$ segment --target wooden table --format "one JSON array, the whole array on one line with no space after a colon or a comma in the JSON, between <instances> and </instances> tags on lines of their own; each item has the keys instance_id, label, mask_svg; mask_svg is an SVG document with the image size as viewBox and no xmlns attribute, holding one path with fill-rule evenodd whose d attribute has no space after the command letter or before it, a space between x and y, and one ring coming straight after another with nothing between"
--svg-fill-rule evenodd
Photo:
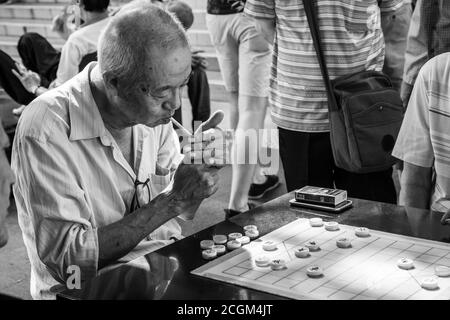
<instances>
[{"instance_id":1,"label":"wooden table","mask_svg":"<svg viewBox=\"0 0 450 320\"><path fill-rule=\"evenodd\" d=\"M289 200L293 198L293 193L289 193L254 209L213 226L113 270L106 272L83 284L81 290L62 290L57 297L61 299L215 299L223 300L284 299L281 297L192 275L189 272L206 263L202 257L199 242L204 239L212 239L213 234L228 234L232 232L241 232L243 226L251 224L257 225L261 235L268 233L300 217L325 216L340 223L355 226L364 226L372 229L443 242L450 242L450 226L445 226L440 223L441 214L423 210L364 200L353 199L353 208L340 214L332 214L306 209L294 208L289 205Z\"/></svg>"}]
</instances>

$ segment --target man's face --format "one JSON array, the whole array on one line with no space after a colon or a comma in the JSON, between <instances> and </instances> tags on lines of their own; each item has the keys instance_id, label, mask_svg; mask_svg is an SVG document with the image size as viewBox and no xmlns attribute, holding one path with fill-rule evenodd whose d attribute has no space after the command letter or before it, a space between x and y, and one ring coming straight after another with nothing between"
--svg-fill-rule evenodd
<instances>
[{"instance_id":1,"label":"man's face","mask_svg":"<svg viewBox=\"0 0 450 320\"><path fill-rule=\"evenodd\" d=\"M151 62L149 66L145 66L151 83L139 85L123 96L119 94L121 97L116 105L125 121L127 125L143 124L150 127L154 127L163 124L167 124L174 113L181 105L181 100L182 90L187 83L189 79L191 71L191 54L189 48L185 47L180 47L170 50L155 50L151 55Z\"/></svg>"}]
</instances>

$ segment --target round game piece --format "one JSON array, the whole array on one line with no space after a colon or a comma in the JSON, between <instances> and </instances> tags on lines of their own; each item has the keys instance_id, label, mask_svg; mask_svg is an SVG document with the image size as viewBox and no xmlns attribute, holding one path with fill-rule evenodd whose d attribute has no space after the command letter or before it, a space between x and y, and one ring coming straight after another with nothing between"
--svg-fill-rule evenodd
<instances>
[{"instance_id":1,"label":"round game piece","mask_svg":"<svg viewBox=\"0 0 450 320\"><path fill-rule=\"evenodd\" d=\"M213 238L214 243L220 245L226 244L227 240L227 236L223 235L214 235Z\"/></svg>"},{"instance_id":2,"label":"round game piece","mask_svg":"<svg viewBox=\"0 0 450 320\"><path fill-rule=\"evenodd\" d=\"M277 250L277 246L275 242L268 240L269 241L265 241L262 246L265 251L272 251Z\"/></svg>"},{"instance_id":3,"label":"round game piece","mask_svg":"<svg viewBox=\"0 0 450 320\"><path fill-rule=\"evenodd\" d=\"M399 259L397 265L398 267L402 269L407 270L414 268L414 264L412 260L408 258L402 257L404 258Z\"/></svg>"},{"instance_id":4,"label":"round game piece","mask_svg":"<svg viewBox=\"0 0 450 320\"><path fill-rule=\"evenodd\" d=\"M286 268L286 261L282 259L275 259L270 262L271 269L274 270L281 270Z\"/></svg>"},{"instance_id":5,"label":"round game piece","mask_svg":"<svg viewBox=\"0 0 450 320\"><path fill-rule=\"evenodd\" d=\"M235 233L231 233L228 235L228 239L231 240L235 240L243 236L242 235L242 234L237 232Z\"/></svg>"},{"instance_id":6,"label":"round game piece","mask_svg":"<svg viewBox=\"0 0 450 320\"><path fill-rule=\"evenodd\" d=\"M310 277L314 278L321 277L323 275L323 271L321 267L316 265L315 265L307 268L307 275Z\"/></svg>"},{"instance_id":7,"label":"round game piece","mask_svg":"<svg viewBox=\"0 0 450 320\"><path fill-rule=\"evenodd\" d=\"M242 245L250 243L250 238L247 236L243 236L237 239L236 240L240 242L241 242Z\"/></svg>"},{"instance_id":8,"label":"round game piece","mask_svg":"<svg viewBox=\"0 0 450 320\"><path fill-rule=\"evenodd\" d=\"M258 238L259 234L258 230L255 229L245 230L245 235L249 237L252 240Z\"/></svg>"},{"instance_id":9,"label":"round game piece","mask_svg":"<svg viewBox=\"0 0 450 320\"><path fill-rule=\"evenodd\" d=\"M210 240L202 240L200 243L201 250L202 249L212 249L212 248L214 245L214 241Z\"/></svg>"},{"instance_id":10,"label":"round game piece","mask_svg":"<svg viewBox=\"0 0 450 320\"><path fill-rule=\"evenodd\" d=\"M320 248L319 244L315 241L309 241L305 244L305 248L306 247L308 248L310 252L312 252L320 250Z\"/></svg>"},{"instance_id":11,"label":"round game piece","mask_svg":"<svg viewBox=\"0 0 450 320\"><path fill-rule=\"evenodd\" d=\"M323 226L323 220L320 218L310 218L309 221L311 226L314 227L319 227Z\"/></svg>"},{"instance_id":12,"label":"round game piece","mask_svg":"<svg viewBox=\"0 0 450 320\"><path fill-rule=\"evenodd\" d=\"M358 237L369 237L370 235L370 230L368 228L362 227L360 227L355 229L355 235Z\"/></svg>"},{"instance_id":13,"label":"round game piece","mask_svg":"<svg viewBox=\"0 0 450 320\"><path fill-rule=\"evenodd\" d=\"M231 240L227 242L227 247L229 250L233 250L237 249L241 247L241 242L240 242L237 240Z\"/></svg>"},{"instance_id":14,"label":"round game piece","mask_svg":"<svg viewBox=\"0 0 450 320\"><path fill-rule=\"evenodd\" d=\"M427 290L435 290L439 288L437 279L433 277L429 277L422 279L422 281L420 283L422 288L426 289Z\"/></svg>"},{"instance_id":15,"label":"round game piece","mask_svg":"<svg viewBox=\"0 0 450 320\"><path fill-rule=\"evenodd\" d=\"M243 227L244 231L252 230L256 230L258 229L256 225L247 225Z\"/></svg>"},{"instance_id":16,"label":"round game piece","mask_svg":"<svg viewBox=\"0 0 450 320\"><path fill-rule=\"evenodd\" d=\"M435 274L439 277L449 277L450 275L450 267L444 266L436 266L435 269Z\"/></svg>"},{"instance_id":17,"label":"round game piece","mask_svg":"<svg viewBox=\"0 0 450 320\"><path fill-rule=\"evenodd\" d=\"M347 248L351 247L351 240L347 238L343 237L345 238L340 238L336 240L336 243L337 247L342 248Z\"/></svg>"},{"instance_id":18,"label":"round game piece","mask_svg":"<svg viewBox=\"0 0 450 320\"><path fill-rule=\"evenodd\" d=\"M217 251L213 249L206 249L208 250L203 250L202 253L202 257L205 259L209 260L213 259L217 257Z\"/></svg>"},{"instance_id":19,"label":"round game piece","mask_svg":"<svg viewBox=\"0 0 450 320\"><path fill-rule=\"evenodd\" d=\"M330 231L337 231L341 228L339 228L339 223L335 221L328 221L330 222L325 222L325 230Z\"/></svg>"},{"instance_id":20,"label":"round game piece","mask_svg":"<svg viewBox=\"0 0 450 320\"><path fill-rule=\"evenodd\" d=\"M217 255L221 255L225 253L226 251L226 247L223 245L214 245L212 249L216 251L217 253Z\"/></svg>"},{"instance_id":21,"label":"round game piece","mask_svg":"<svg viewBox=\"0 0 450 320\"><path fill-rule=\"evenodd\" d=\"M260 256L255 259L255 264L259 267L266 267L270 265L270 258L266 256Z\"/></svg>"},{"instance_id":22,"label":"round game piece","mask_svg":"<svg viewBox=\"0 0 450 320\"><path fill-rule=\"evenodd\" d=\"M295 249L295 256L299 258L305 258L309 256L310 256L309 250L310 251L307 247L300 247Z\"/></svg>"}]
</instances>

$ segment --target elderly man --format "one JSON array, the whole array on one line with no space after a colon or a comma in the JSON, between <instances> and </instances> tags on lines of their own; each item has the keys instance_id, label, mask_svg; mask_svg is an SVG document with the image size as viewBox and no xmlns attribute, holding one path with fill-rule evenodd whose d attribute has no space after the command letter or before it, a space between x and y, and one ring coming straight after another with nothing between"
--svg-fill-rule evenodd
<instances>
[{"instance_id":1,"label":"elderly man","mask_svg":"<svg viewBox=\"0 0 450 320\"><path fill-rule=\"evenodd\" d=\"M401 189L399 203L406 206L428 209L440 212L447 212L450 208L450 109L449 105L450 93L450 53L444 53L428 61L419 72L397 140L392 155L404 161L404 167L401 177Z\"/></svg>"},{"instance_id":2,"label":"elderly man","mask_svg":"<svg viewBox=\"0 0 450 320\"><path fill-rule=\"evenodd\" d=\"M14 143L12 164L17 182L14 188L20 224L31 263L31 291L33 298L52 298L49 288L58 282L63 283L69 278L67 271L79 268L82 281L96 275L100 269L117 260L127 261L129 256L140 249L152 250L178 239L182 231L175 218L181 214L192 217L203 199L214 193L218 187L217 163L224 155L220 152L191 152L183 158L197 160L204 155L208 155L199 165L181 163L183 155L179 153L179 143L170 121L176 109L180 107L181 91L188 81L191 71L191 54L187 38L182 26L167 12L153 5L142 3L129 3L113 17L100 38L98 50L99 63L92 62L79 74L62 86L48 92L32 102L20 119ZM223 119L217 113L202 125L203 134L194 141L206 148L223 140L210 137L217 131L213 128Z\"/></svg>"}]
</instances>

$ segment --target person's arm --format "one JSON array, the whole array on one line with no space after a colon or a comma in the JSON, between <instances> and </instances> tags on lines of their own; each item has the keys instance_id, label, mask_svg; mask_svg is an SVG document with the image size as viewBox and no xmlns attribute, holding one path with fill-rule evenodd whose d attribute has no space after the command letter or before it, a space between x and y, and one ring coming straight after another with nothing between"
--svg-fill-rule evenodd
<instances>
[{"instance_id":1,"label":"person's arm","mask_svg":"<svg viewBox=\"0 0 450 320\"><path fill-rule=\"evenodd\" d=\"M388 10L390 11L381 10L381 25L383 32L385 43L385 58L383 70L391 79L395 88L399 91L401 86L405 59L404 55L406 48L407 40L407 36L411 18L412 10L410 4L404 4L396 10Z\"/></svg>"},{"instance_id":2,"label":"person's arm","mask_svg":"<svg viewBox=\"0 0 450 320\"><path fill-rule=\"evenodd\" d=\"M401 176L401 187L399 199L399 205L418 208L429 209L430 207L430 203L432 187L431 183L432 179L432 168L417 166L407 162L404 162L404 167Z\"/></svg>"},{"instance_id":3,"label":"person's arm","mask_svg":"<svg viewBox=\"0 0 450 320\"><path fill-rule=\"evenodd\" d=\"M403 79L401 89L401 96L404 106L406 107L410 98L413 87L418 74L423 65L428 61L428 35L424 27L422 19L423 19L422 4L423 0L418 0L417 4L412 16L408 35L405 56L405 61L403 73Z\"/></svg>"},{"instance_id":4,"label":"person's arm","mask_svg":"<svg viewBox=\"0 0 450 320\"><path fill-rule=\"evenodd\" d=\"M76 34L72 34L62 48L61 55L57 70L56 78L54 81L56 87L61 85L72 78L79 73L79 65L83 58L80 47L84 45L77 39Z\"/></svg>"},{"instance_id":5,"label":"person's arm","mask_svg":"<svg viewBox=\"0 0 450 320\"><path fill-rule=\"evenodd\" d=\"M274 40L275 32L275 5L274 0L248 0L245 5L244 12L245 15L254 19L256 28L264 37L268 42L272 44Z\"/></svg>"}]
</instances>

